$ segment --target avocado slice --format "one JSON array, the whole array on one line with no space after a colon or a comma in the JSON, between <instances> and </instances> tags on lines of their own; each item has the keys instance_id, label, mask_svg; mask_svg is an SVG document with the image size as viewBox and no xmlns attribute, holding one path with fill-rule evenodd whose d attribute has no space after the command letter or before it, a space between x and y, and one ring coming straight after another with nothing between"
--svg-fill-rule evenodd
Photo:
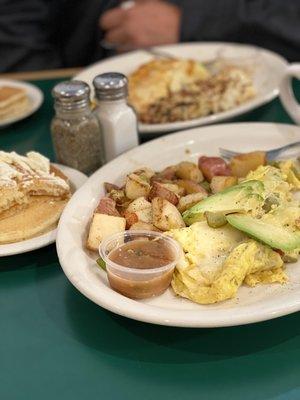
<instances>
[{"instance_id":1,"label":"avocado slice","mask_svg":"<svg viewBox=\"0 0 300 400\"><path fill-rule=\"evenodd\" d=\"M285 251L291 251L300 248L300 233L296 232L292 232L281 226L274 225L252 217L250 215L240 214L234 214L226 216L228 223L237 229L262 242L268 245L273 248L278 249Z\"/></svg>"},{"instance_id":2,"label":"avocado slice","mask_svg":"<svg viewBox=\"0 0 300 400\"><path fill-rule=\"evenodd\" d=\"M189 226L195 222L202 220L206 212L227 214L241 212L247 212L261 206L263 202L263 198L261 195L265 187L261 181L251 181L245 182L228 188L214 195L207 197L183 213L184 222Z\"/></svg>"}]
</instances>

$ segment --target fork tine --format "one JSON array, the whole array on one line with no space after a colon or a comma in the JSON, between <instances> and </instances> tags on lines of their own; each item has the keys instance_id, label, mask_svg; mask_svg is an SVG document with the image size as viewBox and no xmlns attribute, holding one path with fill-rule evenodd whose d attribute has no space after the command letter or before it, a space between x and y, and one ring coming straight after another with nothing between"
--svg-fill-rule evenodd
<instances>
[{"instance_id":1,"label":"fork tine","mask_svg":"<svg viewBox=\"0 0 300 400\"><path fill-rule=\"evenodd\" d=\"M239 154L241 153L239 153L234 151L226 150L228 149L219 148L219 152L222 157L228 159L229 159Z\"/></svg>"}]
</instances>

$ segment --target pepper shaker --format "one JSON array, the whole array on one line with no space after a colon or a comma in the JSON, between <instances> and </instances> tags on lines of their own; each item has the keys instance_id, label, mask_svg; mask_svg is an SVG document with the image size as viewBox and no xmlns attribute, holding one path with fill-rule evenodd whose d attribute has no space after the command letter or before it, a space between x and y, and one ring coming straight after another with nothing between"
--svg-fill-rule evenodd
<instances>
[{"instance_id":1,"label":"pepper shaker","mask_svg":"<svg viewBox=\"0 0 300 400\"><path fill-rule=\"evenodd\" d=\"M90 104L90 89L88 85L81 81L72 80L59 83L53 88L52 93L55 103L54 103L56 114L51 123L51 133L57 160L59 162L88 174L92 173L104 163L103 150L103 142L100 125L96 117L92 112Z\"/></svg>"},{"instance_id":2,"label":"pepper shaker","mask_svg":"<svg viewBox=\"0 0 300 400\"><path fill-rule=\"evenodd\" d=\"M95 112L99 120L103 134L106 162L138 145L138 139L137 118L133 108L127 104L128 86L128 82L126 76L120 73L111 72L99 75L94 78L93 82L95 93L95 100L97 105Z\"/></svg>"}]
</instances>

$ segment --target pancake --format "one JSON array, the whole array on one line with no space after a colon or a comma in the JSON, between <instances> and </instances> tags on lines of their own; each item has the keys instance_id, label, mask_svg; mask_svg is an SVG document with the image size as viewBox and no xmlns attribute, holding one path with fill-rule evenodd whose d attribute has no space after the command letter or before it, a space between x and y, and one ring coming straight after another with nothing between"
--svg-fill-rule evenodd
<instances>
[{"instance_id":1,"label":"pancake","mask_svg":"<svg viewBox=\"0 0 300 400\"><path fill-rule=\"evenodd\" d=\"M14 152L9 153L0 151L0 244L12 243L28 239L46 232L55 227L66 204L71 194L70 186L67 177L57 168L51 165L48 159L40 154L35 152L29 152L26 156L22 156Z\"/></svg>"},{"instance_id":2,"label":"pancake","mask_svg":"<svg viewBox=\"0 0 300 400\"><path fill-rule=\"evenodd\" d=\"M31 196L26 207L22 209L18 208L17 212L11 214L11 210L8 210L6 216L3 213L0 222L0 244L4 244L17 242L32 238L33 237L38 236L50 230L55 227L65 206L69 199L59 199L49 196Z\"/></svg>"},{"instance_id":3,"label":"pancake","mask_svg":"<svg viewBox=\"0 0 300 400\"><path fill-rule=\"evenodd\" d=\"M15 87L6 86L2 86L0 89L0 121L7 120L18 116L24 114L28 110L30 106L30 102L27 94L25 90L21 88Z\"/></svg>"}]
</instances>

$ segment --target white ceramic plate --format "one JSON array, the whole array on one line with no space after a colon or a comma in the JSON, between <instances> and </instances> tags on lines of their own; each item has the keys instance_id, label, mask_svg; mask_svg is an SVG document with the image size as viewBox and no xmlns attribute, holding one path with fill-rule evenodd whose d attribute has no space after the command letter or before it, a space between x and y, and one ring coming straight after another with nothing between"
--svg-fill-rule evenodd
<instances>
[{"instance_id":1,"label":"white ceramic plate","mask_svg":"<svg viewBox=\"0 0 300 400\"><path fill-rule=\"evenodd\" d=\"M15 243L0 245L0 257L7 256L24 253L44 247L55 242L57 233L57 228L44 234L30 239ZM73 191L78 189L88 180L87 176L80 172L74 169L59 164L54 164L69 178Z\"/></svg>"},{"instance_id":2,"label":"white ceramic plate","mask_svg":"<svg viewBox=\"0 0 300 400\"><path fill-rule=\"evenodd\" d=\"M281 56L268 50L253 46L236 44L209 42L211 43L185 43L168 46L162 46L156 48L176 57L187 58L198 60L202 62L214 60L218 57L221 57L243 65L254 67L254 84L257 91L257 96L253 99L231 110L204 117L186 121L161 124L139 124L139 129L142 134L151 134L175 131L218 122L238 116L266 103L277 96L279 84L287 63ZM154 58L144 51L135 51L98 62L92 65L79 74L74 78L86 81L92 88L92 80L98 74L111 71L121 72L127 75L131 73L142 64Z\"/></svg>"},{"instance_id":3,"label":"white ceramic plate","mask_svg":"<svg viewBox=\"0 0 300 400\"><path fill-rule=\"evenodd\" d=\"M263 150L283 145L300 139L300 128L291 125L247 123L243 124L228 124L199 128L166 136L144 144L109 163L92 175L73 197L65 209L59 223L57 239L57 247L60 263L66 275L76 288L95 303L115 313L142 321L165 325L191 327L215 327L245 324L274 318L300 310L300 262L288 265L287 270L291 281L286 285L263 285L253 288L241 287L235 299L214 305L203 306L175 296L170 288L161 296L144 301L131 300L115 292L109 287L105 272L99 270L93 258L85 250L84 245L88 223L99 198L104 195L103 182L108 181L118 184L123 183L127 173L141 166L149 166L157 170L184 160L190 159L196 161L199 155L217 155L219 147L240 151Z\"/></svg>"},{"instance_id":4,"label":"white ceramic plate","mask_svg":"<svg viewBox=\"0 0 300 400\"><path fill-rule=\"evenodd\" d=\"M11 124L23 119L31 115L40 108L44 98L43 94L39 88L31 84L24 82L12 80L0 79L0 86L10 86L25 89L29 97L30 107L21 114L19 116L1 121L0 122L0 128L4 127Z\"/></svg>"}]
</instances>

